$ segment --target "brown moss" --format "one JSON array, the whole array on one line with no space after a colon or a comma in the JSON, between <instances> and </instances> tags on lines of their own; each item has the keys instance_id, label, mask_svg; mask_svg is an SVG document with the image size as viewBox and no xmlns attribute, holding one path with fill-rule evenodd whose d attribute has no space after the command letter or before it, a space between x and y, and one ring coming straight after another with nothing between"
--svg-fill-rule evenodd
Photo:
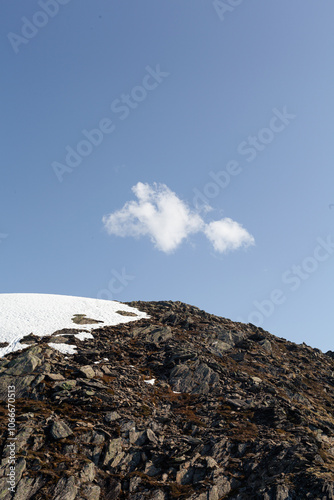
<instances>
[{"instance_id":1,"label":"brown moss","mask_svg":"<svg viewBox=\"0 0 334 500\"><path fill-rule=\"evenodd\" d=\"M190 485L181 485L177 483L170 483L170 494L171 498L178 498L176 499L188 498L190 495L194 490L192 486Z\"/></svg>"},{"instance_id":2,"label":"brown moss","mask_svg":"<svg viewBox=\"0 0 334 500\"><path fill-rule=\"evenodd\" d=\"M174 410L175 414L182 416L185 420L198 426L205 427L205 425L194 411L193 409L188 406L184 406L186 407L176 408L178 409Z\"/></svg>"},{"instance_id":3,"label":"brown moss","mask_svg":"<svg viewBox=\"0 0 334 500\"><path fill-rule=\"evenodd\" d=\"M251 441L255 440L258 435L258 429L256 425L250 422L245 422L247 423L237 423L235 427L231 429L228 433L231 438L243 442Z\"/></svg>"},{"instance_id":4,"label":"brown moss","mask_svg":"<svg viewBox=\"0 0 334 500\"><path fill-rule=\"evenodd\" d=\"M145 416L149 416L152 415L153 409L149 407L146 405L142 405L142 407L140 409L141 413Z\"/></svg>"},{"instance_id":5,"label":"brown moss","mask_svg":"<svg viewBox=\"0 0 334 500\"><path fill-rule=\"evenodd\" d=\"M107 384L112 384L112 382L116 380L116 377L105 374L104 373L102 377L99 377L101 380Z\"/></svg>"}]
</instances>

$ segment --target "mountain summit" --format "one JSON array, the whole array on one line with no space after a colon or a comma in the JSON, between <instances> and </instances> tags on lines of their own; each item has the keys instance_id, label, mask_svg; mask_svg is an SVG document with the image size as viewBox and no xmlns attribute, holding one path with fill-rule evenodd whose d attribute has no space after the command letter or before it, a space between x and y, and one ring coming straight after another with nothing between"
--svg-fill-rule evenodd
<instances>
[{"instance_id":1,"label":"mountain summit","mask_svg":"<svg viewBox=\"0 0 334 500\"><path fill-rule=\"evenodd\" d=\"M275 500L334 499L334 352L324 353L305 344L299 345L277 337L251 324L238 323L206 313L198 308L180 302L160 301L154 302L108 303L114 322L99 317L97 309L69 307L71 323L54 331L39 331L35 322L32 329L20 330L21 350L7 353L0 361L1 429L0 499L108 500L123 499ZM41 312L40 325L45 321L45 315Z\"/></svg>"}]
</instances>

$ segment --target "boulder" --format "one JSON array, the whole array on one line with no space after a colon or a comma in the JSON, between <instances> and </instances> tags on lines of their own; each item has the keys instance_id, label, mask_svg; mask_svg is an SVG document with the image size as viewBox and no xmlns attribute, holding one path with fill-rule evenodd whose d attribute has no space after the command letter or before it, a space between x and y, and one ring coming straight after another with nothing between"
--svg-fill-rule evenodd
<instances>
[{"instance_id":1,"label":"boulder","mask_svg":"<svg viewBox=\"0 0 334 500\"><path fill-rule=\"evenodd\" d=\"M57 420L52 422L50 429L50 435L52 439L57 440L65 438L66 438L74 433L73 432L70 428L64 421L59 421Z\"/></svg>"}]
</instances>

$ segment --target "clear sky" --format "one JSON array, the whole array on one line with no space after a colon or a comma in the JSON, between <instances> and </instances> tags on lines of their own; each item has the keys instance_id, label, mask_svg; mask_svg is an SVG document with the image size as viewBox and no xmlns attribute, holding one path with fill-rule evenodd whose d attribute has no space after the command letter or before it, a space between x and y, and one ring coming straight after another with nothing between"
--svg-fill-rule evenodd
<instances>
[{"instance_id":1,"label":"clear sky","mask_svg":"<svg viewBox=\"0 0 334 500\"><path fill-rule=\"evenodd\" d=\"M333 32L334 5L332 0L227 1L182 0L111 1L101 0L18 0L4 4L0 21L1 38L2 150L0 197L0 293L31 292L97 297L119 300L181 300L221 316L258 325L278 336L326 350L334 350L333 272L334 268L334 171L333 167L334 99Z\"/></svg>"}]
</instances>

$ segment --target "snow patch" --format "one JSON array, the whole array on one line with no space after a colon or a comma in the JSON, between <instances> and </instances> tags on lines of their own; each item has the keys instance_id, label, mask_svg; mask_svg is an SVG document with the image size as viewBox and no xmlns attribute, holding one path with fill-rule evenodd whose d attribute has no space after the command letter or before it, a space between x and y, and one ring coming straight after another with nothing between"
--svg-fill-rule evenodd
<instances>
[{"instance_id":1,"label":"snow patch","mask_svg":"<svg viewBox=\"0 0 334 500\"><path fill-rule=\"evenodd\" d=\"M0 358L11 352L12 352L20 350L30 346L27 344L22 344L20 343L20 339L15 339L6 347L0 348ZM5 342L7 341L8 343L8 340L1 340L1 342Z\"/></svg>"},{"instance_id":2,"label":"snow patch","mask_svg":"<svg viewBox=\"0 0 334 500\"><path fill-rule=\"evenodd\" d=\"M154 385L155 381L154 377L153 379L148 380L144 380L145 383L152 385Z\"/></svg>"},{"instance_id":3,"label":"snow patch","mask_svg":"<svg viewBox=\"0 0 334 500\"><path fill-rule=\"evenodd\" d=\"M11 352L22 349L29 346L19 343L22 338L32 333L37 336L45 336L66 328L80 330L77 335L80 340L93 338L88 330L130 322L149 317L146 313L116 301L61 295L26 293L0 294L0 342L9 342L8 346L0 349L0 357ZM100 322L85 325L87 331L82 332L82 325L74 323L72 318L76 315L82 315ZM117 314L117 310L135 313L137 316L124 316Z\"/></svg>"}]
</instances>

